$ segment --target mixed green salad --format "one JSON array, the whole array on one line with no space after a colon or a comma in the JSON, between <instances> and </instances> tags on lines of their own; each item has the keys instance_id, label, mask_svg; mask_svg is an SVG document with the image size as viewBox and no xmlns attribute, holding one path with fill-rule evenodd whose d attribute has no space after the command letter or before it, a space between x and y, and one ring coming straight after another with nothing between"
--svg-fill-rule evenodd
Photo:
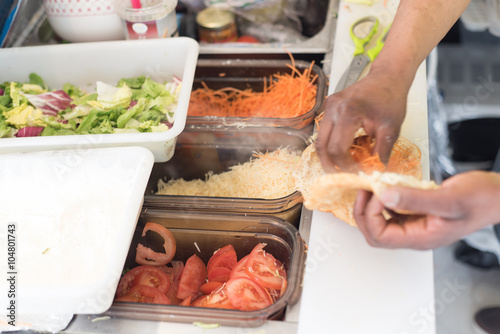
<instances>
[{"instance_id":1,"label":"mixed green salad","mask_svg":"<svg viewBox=\"0 0 500 334\"><path fill-rule=\"evenodd\" d=\"M65 135L152 132L167 131L172 127L180 90L181 82L176 76L171 82L162 84L144 76L122 79L114 86L100 81L96 82L95 91L90 93L68 83L58 90L50 90L44 81L39 75L32 73L29 77L29 82L4 82L0 84L0 138Z\"/></svg>"}]
</instances>

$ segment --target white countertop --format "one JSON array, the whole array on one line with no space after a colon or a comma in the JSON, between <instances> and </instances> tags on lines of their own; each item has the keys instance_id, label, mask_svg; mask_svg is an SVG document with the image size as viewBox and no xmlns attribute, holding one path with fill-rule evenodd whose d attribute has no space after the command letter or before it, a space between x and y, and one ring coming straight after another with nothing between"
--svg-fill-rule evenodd
<instances>
[{"instance_id":1,"label":"white countertop","mask_svg":"<svg viewBox=\"0 0 500 334\"><path fill-rule=\"evenodd\" d=\"M358 230L335 218L332 214L314 211L309 238L308 256L298 324L298 333L329 333L395 333L399 334L420 333L435 334L433 260L431 251L424 252L405 250L389 250L370 247ZM381 26L379 33L391 22L399 2L395 0L388 0L385 6L381 0L371 6L350 3L342 1L340 6L331 67L329 93L332 93L339 79L351 61L353 48L349 33L349 27L358 19L367 15L379 16ZM409 94L407 115L402 130L402 135L416 143L422 152L423 177L429 179L426 84L425 66L421 66Z\"/></svg>"}]
</instances>

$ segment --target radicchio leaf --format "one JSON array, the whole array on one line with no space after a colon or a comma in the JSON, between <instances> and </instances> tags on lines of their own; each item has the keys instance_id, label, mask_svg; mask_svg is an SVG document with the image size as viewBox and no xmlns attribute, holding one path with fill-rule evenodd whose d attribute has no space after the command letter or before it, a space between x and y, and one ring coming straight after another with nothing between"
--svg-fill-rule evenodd
<instances>
[{"instance_id":1,"label":"radicchio leaf","mask_svg":"<svg viewBox=\"0 0 500 334\"><path fill-rule=\"evenodd\" d=\"M0 96L4 95L4 91L1 87L0 90Z\"/></svg>"},{"instance_id":2,"label":"radicchio leaf","mask_svg":"<svg viewBox=\"0 0 500 334\"><path fill-rule=\"evenodd\" d=\"M131 109L131 108L137 104L137 101L135 100L131 100L129 107L127 110Z\"/></svg>"},{"instance_id":3,"label":"radicchio leaf","mask_svg":"<svg viewBox=\"0 0 500 334\"><path fill-rule=\"evenodd\" d=\"M171 123L167 121L162 121L161 123L165 124L170 130L173 126L173 123Z\"/></svg>"},{"instance_id":4,"label":"radicchio leaf","mask_svg":"<svg viewBox=\"0 0 500 334\"><path fill-rule=\"evenodd\" d=\"M54 91L35 95L25 94L29 102L36 108L42 110L43 114L55 116L61 111L64 110L70 106L72 101L71 97L67 93L62 90Z\"/></svg>"},{"instance_id":5,"label":"radicchio leaf","mask_svg":"<svg viewBox=\"0 0 500 334\"><path fill-rule=\"evenodd\" d=\"M43 131L44 127L33 126L30 126L22 128L14 135L17 137L32 137L39 136L42 131Z\"/></svg>"}]
</instances>

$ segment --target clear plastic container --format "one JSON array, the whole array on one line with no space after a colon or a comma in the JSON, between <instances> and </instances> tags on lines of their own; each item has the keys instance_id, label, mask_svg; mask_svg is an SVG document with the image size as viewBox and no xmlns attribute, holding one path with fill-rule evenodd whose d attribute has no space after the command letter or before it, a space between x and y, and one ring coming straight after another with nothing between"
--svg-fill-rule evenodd
<instances>
[{"instance_id":1,"label":"clear plastic container","mask_svg":"<svg viewBox=\"0 0 500 334\"><path fill-rule=\"evenodd\" d=\"M302 151L308 146L308 135L300 130L281 128L253 127L239 129L235 127L223 127L219 128L185 129L178 138L173 158L169 162L155 164L146 190L144 200L145 206L167 210L175 210L232 213L238 213L252 215L270 215L284 219L298 227L302 205L302 196L298 190L287 196L276 199L266 199L223 197L187 196L156 195L158 180L166 180L182 178L186 180L199 179L204 179L207 172L221 173L228 170L232 166L247 162L255 151L265 152L272 151L285 146Z\"/></svg>"},{"instance_id":2,"label":"clear plastic container","mask_svg":"<svg viewBox=\"0 0 500 334\"><path fill-rule=\"evenodd\" d=\"M143 304L126 302L115 302L109 310L102 315L120 318L176 322L198 322L243 327L258 326L268 319L281 319L284 314L286 306L295 304L300 297L306 257L305 245L296 228L285 221L274 217L255 217L226 214L182 212L155 210L145 206L140 216L124 269L130 269L138 265L134 261L138 239L146 222L154 222L166 227L171 231L177 241L177 250L174 260L185 261L192 255L196 254L206 263L215 250L232 243L237 253L238 259L249 253L260 242L266 243L266 250L284 264L287 274L287 288L281 297L273 304L260 310L252 311L245 311L195 307L189 306Z\"/></svg>"},{"instance_id":3,"label":"clear plastic container","mask_svg":"<svg viewBox=\"0 0 500 334\"><path fill-rule=\"evenodd\" d=\"M253 59L199 59L197 64L193 86L193 91L202 87L202 81L211 89L218 89L226 87L233 87L239 89L246 89L250 88L254 91L261 92L264 86L264 78L269 78L271 75L279 73L291 73L292 69L288 66L292 62L285 60ZM327 81L326 76L322 69L317 65L313 65L311 75L317 75L315 82L317 86L317 91L316 102L313 108L306 113L300 116L292 118L272 118L254 117L250 118L238 117L192 116L187 116L187 126L215 126L232 125L240 127L245 126L259 126L288 127L298 129L302 129L313 123L314 118L320 110L327 91ZM312 63L304 61L295 61L296 68L301 72L310 67Z\"/></svg>"}]
</instances>

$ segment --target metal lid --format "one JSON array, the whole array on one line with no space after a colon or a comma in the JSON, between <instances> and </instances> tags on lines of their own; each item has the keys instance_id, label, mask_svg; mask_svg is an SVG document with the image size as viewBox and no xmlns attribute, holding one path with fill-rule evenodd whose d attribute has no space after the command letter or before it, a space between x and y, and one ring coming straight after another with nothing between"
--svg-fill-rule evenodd
<instances>
[{"instance_id":1,"label":"metal lid","mask_svg":"<svg viewBox=\"0 0 500 334\"><path fill-rule=\"evenodd\" d=\"M209 7L197 13L196 19L196 23L201 26L207 28L215 29L220 28L226 26L235 22L235 14L228 10L215 7Z\"/></svg>"}]
</instances>

